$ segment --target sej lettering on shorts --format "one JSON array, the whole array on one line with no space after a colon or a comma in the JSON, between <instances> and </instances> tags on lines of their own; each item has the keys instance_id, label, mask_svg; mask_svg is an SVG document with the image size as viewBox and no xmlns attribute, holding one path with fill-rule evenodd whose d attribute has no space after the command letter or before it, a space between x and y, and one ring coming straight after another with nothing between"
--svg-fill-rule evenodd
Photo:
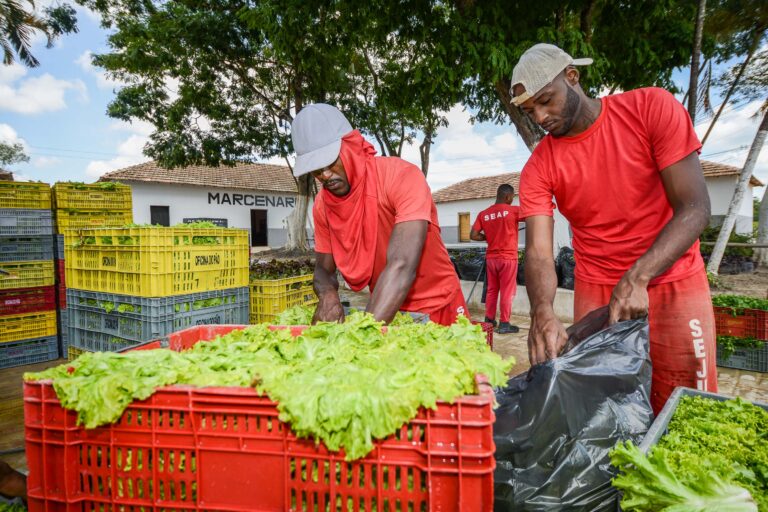
<instances>
[{"instance_id":1,"label":"sej lettering on shorts","mask_svg":"<svg viewBox=\"0 0 768 512\"><path fill-rule=\"evenodd\" d=\"M701 327L701 323L699 319L692 319L689 323L693 340L694 355L697 360L698 367L696 373L696 389L703 391L707 391L707 358L703 335L703 331Z\"/></svg>"}]
</instances>

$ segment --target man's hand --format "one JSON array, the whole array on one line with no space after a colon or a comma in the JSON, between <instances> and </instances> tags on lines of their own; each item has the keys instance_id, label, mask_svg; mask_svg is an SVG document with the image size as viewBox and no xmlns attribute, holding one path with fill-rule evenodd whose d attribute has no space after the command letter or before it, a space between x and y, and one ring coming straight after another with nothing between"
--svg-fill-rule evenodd
<instances>
[{"instance_id":1,"label":"man's hand","mask_svg":"<svg viewBox=\"0 0 768 512\"><path fill-rule=\"evenodd\" d=\"M319 322L344 322L345 317L343 308L338 293L334 291L332 292L328 292L320 296L318 305L313 316L312 324Z\"/></svg>"},{"instance_id":2,"label":"man's hand","mask_svg":"<svg viewBox=\"0 0 768 512\"><path fill-rule=\"evenodd\" d=\"M529 357L531 365L539 364L551 359L555 358L566 344L568 337L565 329L562 323L556 317L552 308L543 305L531 314L531 325L528 337L528 343Z\"/></svg>"},{"instance_id":3,"label":"man's hand","mask_svg":"<svg viewBox=\"0 0 768 512\"><path fill-rule=\"evenodd\" d=\"M609 326L618 322L647 316L649 308L649 298L647 289L648 281L634 277L631 271L625 274L613 290L609 304Z\"/></svg>"}]
</instances>

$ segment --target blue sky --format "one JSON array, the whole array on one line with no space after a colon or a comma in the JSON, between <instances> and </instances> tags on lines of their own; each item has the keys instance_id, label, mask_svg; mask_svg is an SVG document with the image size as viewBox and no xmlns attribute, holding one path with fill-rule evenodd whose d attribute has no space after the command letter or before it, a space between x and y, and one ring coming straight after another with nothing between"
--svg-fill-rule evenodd
<instances>
[{"instance_id":1,"label":"blue sky","mask_svg":"<svg viewBox=\"0 0 768 512\"><path fill-rule=\"evenodd\" d=\"M20 65L0 66L0 141L22 143L32 161L11 167L19 178L46 181L95 181L102 173L148 160L141 150L153 128L145 123L127 123L108 118L106 108L119 84L108 81L102 71L90 65L90 54L107 51L107 32L100 27L97 18L86 10L78 8L79 33L61 38L52 49L45 49L42 37L36 40L33 51L42 65L31 70ZM512 125L470 124L470 115L457 105L447 115L450 125L437 133L428 180L433 190L468 178L520 170L530 154ZM728 109L721 118L702 152L702 158L738 166L742 165L759 122L753 115L761 103L757 101ZM768 150L763 149L755 175L764 182L768 182ZM418 142L405 150L402 157L419 164ZM676 81L687 83L687 72L683 69L675 74ZM706 122L696 127L701 137L706 129ZM721 100L713 96L716 106Z\"/></svg>"}]
</instances>

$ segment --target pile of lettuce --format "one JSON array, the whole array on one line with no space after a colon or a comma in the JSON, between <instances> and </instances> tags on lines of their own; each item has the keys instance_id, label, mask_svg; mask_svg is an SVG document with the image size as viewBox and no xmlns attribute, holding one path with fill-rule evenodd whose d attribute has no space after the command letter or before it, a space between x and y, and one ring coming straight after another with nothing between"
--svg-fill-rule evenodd
<instances>
[{"instance_id":1,"label":"pile of lettuce","mask_svg":"<svg viewBox=\"0 0 768 512\"><path fill-rule=\"evenodd\" d=\"M646 456L630 442L618 445L611 453L611 463L622 471L613 481L613 485L623 492L622 509L629 512L662 511L679 511L768 512L768 411L739 399L720 401L699 397L686 396L682 398L668 427L668 432Z\"/></svg>"},{"instance_id":2,"label":"pile of lettuce","mask_svg":"<svg viewBox=\"0 0 768 512\"><path fill-rule=\"evenodd\" d=\"M285 310L274 320L274 325L289 326L294 326L311 325L316 307L315 305L298 305ZM398 311L389 326L401 326L415 323L414 319L410 314ZM352 309L351 312L357 311Z\"/></svg>"},{"instance_id":3,"label":"pile of lettuce","mask_svg":"<svg viewBox=\"0 0 768 512\"><path fill-rule=\"evenodd\" d=\"M85 353L73 362L38 373L24 374L27 380L51 379L63 407L77 411L79 424L93 428L116 421L131 402L148 398L159 387L174 384L201 386L251 386L277 402L281 420L288 423L298 436L315 438L332 450L344 449L347 461L363 457L373 448L373 440L388 437L417 415L420 407L435 408L437 401L450 401L475 392L475 374L484 374L494 386L503 385L515 360L504 360L488 348L483 331L462 317L450 327L433 324L408 324L381 332L382 323L375 321L371 315L357 312L348 316L345 323L320 323L305 330L302 335L293 338L288 330L270 331L267 325L256 325L180 352L163 349L123 353Z\"/></svg>"}]
</instances>

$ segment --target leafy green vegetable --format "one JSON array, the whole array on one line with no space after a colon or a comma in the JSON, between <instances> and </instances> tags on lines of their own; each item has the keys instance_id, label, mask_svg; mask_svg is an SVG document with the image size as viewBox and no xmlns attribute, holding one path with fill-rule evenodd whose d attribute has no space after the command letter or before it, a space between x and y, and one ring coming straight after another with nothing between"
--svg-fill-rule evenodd
<instances>
[{"instance_id":1,"label":"leafy green vegetable","mask_svg":"<svg viewBox=\"0 0 768 512\"><path fill-rule=\"evenodd\" d=\"M613 479L613 485L624 492L621 506L623 511L652 512L757 512L757 507L749 492L743 488L728 482L702 465L696 465L691 468L696 477L683 482L668 465L666 451L655 449L647 457L629 440L625 444L619 444L611 453L611 463L626 472Z\"/></svg>"},{"instance_id":2,"label":"leafy green vegetable","mask_svg":"<svg viewBox=\"0 0 768 512\"><path fill-rule=\"evenodd\" d=\"M309 260L278 260L274 259L268 262L257 262L251 265L250 280L270 280L314 274L314 264ZM302 283L297 283L297 286L302 286Z\"/></svg>"},{"instance_id":3,"label":"leafy green vegetable","mask_svg":"<svg viewBox=\"0 0 768 512\"><path fill-rule=\"evenodd\" d=\"M0 512L27 512L27 507L22 504L18 503L4 503L0 502Z\"/></svg>"},{"instance_id":4,"label":"leafy green vegetable","mask_svg":"<svg viewBox=\"0 0 768 512\"><path fill-rule=\"evenodd\" d=\"M647 459L627 445L617 447L611 455L612 463L625 473L613 480L614 486L625 492L621 505L624 510L640 512L662 510L678 511L717 510L730 511L753 510L768 511L768 412L740 399L719 401L698 397L683 397L668 427L668 432L652 450ZM737 489L742 489L751 499L741 499ZM699 496L700 502L693 500L692 496ZM679 508L665 508L676 504Z\"/></svg>"},{"instance_id":5,"label":"leafy green vegetable","mask_svg":"<svg viewBox=\"0 0 768 512\"><path fill-rule=\"evenodd\" d=\"M764 311L768 311L768 300L751 297L736 295L716 295L712 297L712 302L714 306L727 307L731 308L731 314L735 316L744 314L744 309L755 309Z\"/></svg>"},{"instance_id":6,"label":"leafy green vegetable","mask_svg":"<svg viewBox=\"0 0 768 512\"><path fill-rule=\"evenodd\" d=\"M410 324L382 333L382 324L368 314L352 313L343 324L323 323L307 328L301 336L293 338L288 330L272 331L264 324L237 331L208 343L198 343L190 350L180 353L167 350L138 351L125 353L85 353L73 362L38 373L24 375L27 380L53 379L53 386L63 406L78 412L78 421L89 429L116 421L131 402L149 397L157 387L173 384L187 384L197 386L252 386L277 402L281 420L290 423L292 430L301 437L314 437L332 450L344 449L348 460L360 458L372 450L372 440L387 437L415 416L420 407L435 408L437 400L450 401L474 391L476 374L486 375L492 385L503 385L515 360L503 360L488 348L483 331L463 317L450 327L433 324Z\"/></svg>"},{"instance_id":7,"label":"leafy green vegetable","mask_svg":"<svg viewBox=\"0 0 768 512\"><path fill-rule=\"evenodd\" d=\"M313 305L299 305L285 310L278 316L274 322L275 325L288 326L297 326L310 325L312 321L316 307ZM414 324L414 319L410 314L398 311L393 319L389 324L391 326L400 326ZM355 312L355 309L351 309L350 314Z\"/></svg>"},{"instance_id":8,"label":"leafy green vegetable","mask_svg":"<svg viewBox=\"0 0 768 512\"><path fill-rule=\"evenodd\" d=\"M301 325L311 325L315 310L315 306L300 305L286 309L279 315L277 317L274 323L276 325L290 326Z\"/></svg>"},{"instance_id":9,"label":"leafy green vegetable","mask_svg":"<svg viewBox=\"0 0 768 512\"><path fill-rule=\"evenodd\" d=\"M761 348L766 341L753 338L744 338L722 335L718 335L716 338L717 345L721 348L720 354L723 359L729 359L731 356L737 348Z\"/></svg>"}]
</instances>

